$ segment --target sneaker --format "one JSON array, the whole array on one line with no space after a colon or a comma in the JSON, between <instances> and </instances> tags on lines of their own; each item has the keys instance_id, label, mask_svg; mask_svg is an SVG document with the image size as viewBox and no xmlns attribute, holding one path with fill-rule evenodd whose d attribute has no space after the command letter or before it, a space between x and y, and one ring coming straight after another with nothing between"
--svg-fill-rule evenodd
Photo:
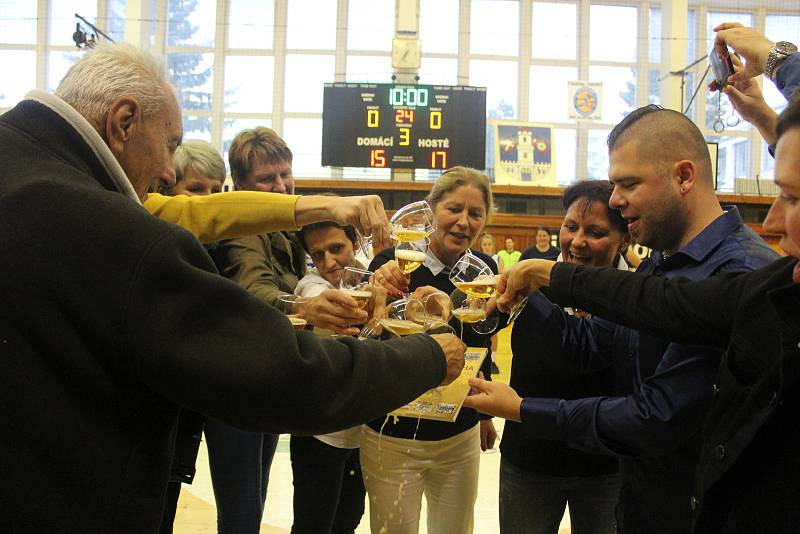
<instances>
[{"instance_id":1,"label":"sneaker","mask_svg":"<svg viewBox=\"0 0 800 534\"><path fill-rule=\"evenodd\" d=\"M491 365L491 370L492 374L500 374L501 371L500 370L494 361Z\"/></svg>"}]
</instances>

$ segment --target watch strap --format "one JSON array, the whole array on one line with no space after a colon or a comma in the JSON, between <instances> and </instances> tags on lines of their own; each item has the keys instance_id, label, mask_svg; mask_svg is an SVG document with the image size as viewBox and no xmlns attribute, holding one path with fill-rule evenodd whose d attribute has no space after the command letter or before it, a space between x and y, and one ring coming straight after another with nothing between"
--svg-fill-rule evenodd
<instances>
[{"instance_id":1,"label":"watch strap","mask_svg":"<svg viewBox=\"0 0 800 534\"><path fill-rule=\"evenodd\" d=\"M797 51L797 47L791 43L785 42L777 42L772 48L768 56L766 64L765 63L764 73L770 80L775 81L775 75L778 68L783 62L788 57Z\"/></svg>"}]
</instances>

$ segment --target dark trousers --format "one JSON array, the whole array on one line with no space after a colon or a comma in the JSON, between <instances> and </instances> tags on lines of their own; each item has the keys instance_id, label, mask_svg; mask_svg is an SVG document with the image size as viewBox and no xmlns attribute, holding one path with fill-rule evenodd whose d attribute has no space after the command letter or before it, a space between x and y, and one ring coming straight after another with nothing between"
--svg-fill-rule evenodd
<instances>
[{"instance_id":1,"label":"dark trousers","mask_svg":"<svg viewBox=\"0 0 800 534\"><path fill-rule=\"evenodd\" d=\"M571 530L572 534L612 534L616 531L615 508L619 495L621 479L619 473L609 475L570 477L539 475L519 468L505 459L501 459L499 500L500 534L557 534L567 503L569 507Z\"/></svg>"},{"instance_id":2,"label":"dark trousers","mask_svg":"<svg viewBox=\"0 0 800 534\"><path fill-rule=\"evenodd\" d=\"M171 481L167 485L166 503L159 532L161 534L171 534L173 531L173 525L176 514L177 506L181 489L181 482Z\"/></svg>"},{"instance_id":3,"label":"dark trousers","mask_svg":"<svg viewBox=\"0 0 800 534\"><path fill-rule=\"evenodd\" d=\"M293 502L294 522L291 530L292 534L352 534L360 522L365 508L365 489L362 478L358 449L344 449L331 446L313 437L304 437L292 436L290 443L290 454L292 466L294 493Z\"/></svg>"},{"instance_id":4,"label":"dark trousers","mask_svg":"<svg viewBox=\"0 0 800 534\"><path fill-rule=\"evenodd\" d=\"M278 436L273 434L246 432L209 418L205 428L210 470L217 509L218 534L259 534L262 517L271 463L277 446Z\"/></svg>"}]
</instances>

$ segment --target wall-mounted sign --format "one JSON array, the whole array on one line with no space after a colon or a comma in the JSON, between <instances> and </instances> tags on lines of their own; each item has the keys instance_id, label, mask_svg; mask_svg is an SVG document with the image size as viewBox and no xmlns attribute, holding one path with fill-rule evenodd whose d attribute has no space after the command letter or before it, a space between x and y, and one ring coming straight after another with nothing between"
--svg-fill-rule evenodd
<instances>
[{"instance_id":1,"label":"wall-mounted sign","mask_svg":"<svg viewBox=\"0 0 800 534\"><path fill-rule=\"evenodd\" d=\"M555 162L552 125L500 120L490 121L494 129L495 183L501 184L556 186Z\"/></svg>"},{"instance_id":2,"label":"wall-mounted sign","mask_svg":"<svg viewBox=\"0 0 800 534\"><path fill-rule=\"evenodd\" d=\"M568 106L570 118L579 119L597 119L601 118L602 112L602 82L569 81L568 84L568 95L569 101Z\"/></svg>"}]
</instances>

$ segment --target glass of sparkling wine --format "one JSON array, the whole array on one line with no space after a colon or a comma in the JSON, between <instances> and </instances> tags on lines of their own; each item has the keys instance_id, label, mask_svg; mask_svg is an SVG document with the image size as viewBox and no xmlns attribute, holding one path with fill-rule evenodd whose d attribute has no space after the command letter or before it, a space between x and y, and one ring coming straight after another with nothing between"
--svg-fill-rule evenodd
<instances>
[{"instance_id":1,"label":"glass of sparkling wine","mask_svg":"<svg viewBox=\"0 0 800 534\"><path fill-rule=\"evenodd\" d=\"M369 283L369 279L374 273L370 271L352 267L344 267L340 281L339 289L347 295L357 301L359 309L367 309L373 294L367 288Z\"/></svg>"},{"instance_id":2,"label":"glass of sparkling wine","mask_svg":"<svg viewBox=\"0 0 800 534\"><path fill-rule=\"evenodd\" d=\"M458 291L462 292L472 299L478 299L483 301L483 317L478 317L479 313L476 309L478 305L466 298L463 302L453 302L453 315L462 322L470 323L477 333L484 334L492 332L497 326L499 319L495 313L487 317L485 299L492 297L496 292L499 275L494 274L487 264L478 257L468 251L456 263L450 273L450 280ZM469 303L465 307L464 303Z\"/></svg>"},{"instance_id":3,"label":"glass of sparkling wine","mask_svg":"<svg viewBox=\"0 0 800 534\"><path fill-rule=\"evenodd\" d=\"M307 325L306 313L305 308L307 302L312 299L292 294L284 294L278 296L278 307L284 311L292 325L297 330L303 330Z\"/></svg>"},{"instance_id":4,"label":"glass of sparkling wine","mask_svg":"<svg viewBox=\"0 0 800 534\"><path fill-rule=\"evenodd\" d=\"M400 208L390 219L391 238L399 242L418 241L430 235L436 228L436 222L433 211L430 206L426 201L417 201Z\"/></svg>"},{"instance_id":5,"label":"glass of sparkling wine","mask_svg":"<svg viewBox=\"0 0 800 534\"><path fill-rule=\"evenodd\" d=\"M484 298L473 297L458 289L451 294L452 306L452 316L456 318L461 324L461 336L463 340L463 324L470 324L474 329L477 324L487 321L486 302Z\"/></svg>"},{"instance_id":6,"label":"glass of sparkling wine","mask_svg":"<svg viewBox=\"0 0 800 534\"><path fill-rule=\"evenodd\" d=\"M398 242L395 248L395 259L401 271L406 275L410 274L422 265L425 260L428 247L428 239L426 237L415 241L404 241Z\"/></svg>"}]
</instances>

